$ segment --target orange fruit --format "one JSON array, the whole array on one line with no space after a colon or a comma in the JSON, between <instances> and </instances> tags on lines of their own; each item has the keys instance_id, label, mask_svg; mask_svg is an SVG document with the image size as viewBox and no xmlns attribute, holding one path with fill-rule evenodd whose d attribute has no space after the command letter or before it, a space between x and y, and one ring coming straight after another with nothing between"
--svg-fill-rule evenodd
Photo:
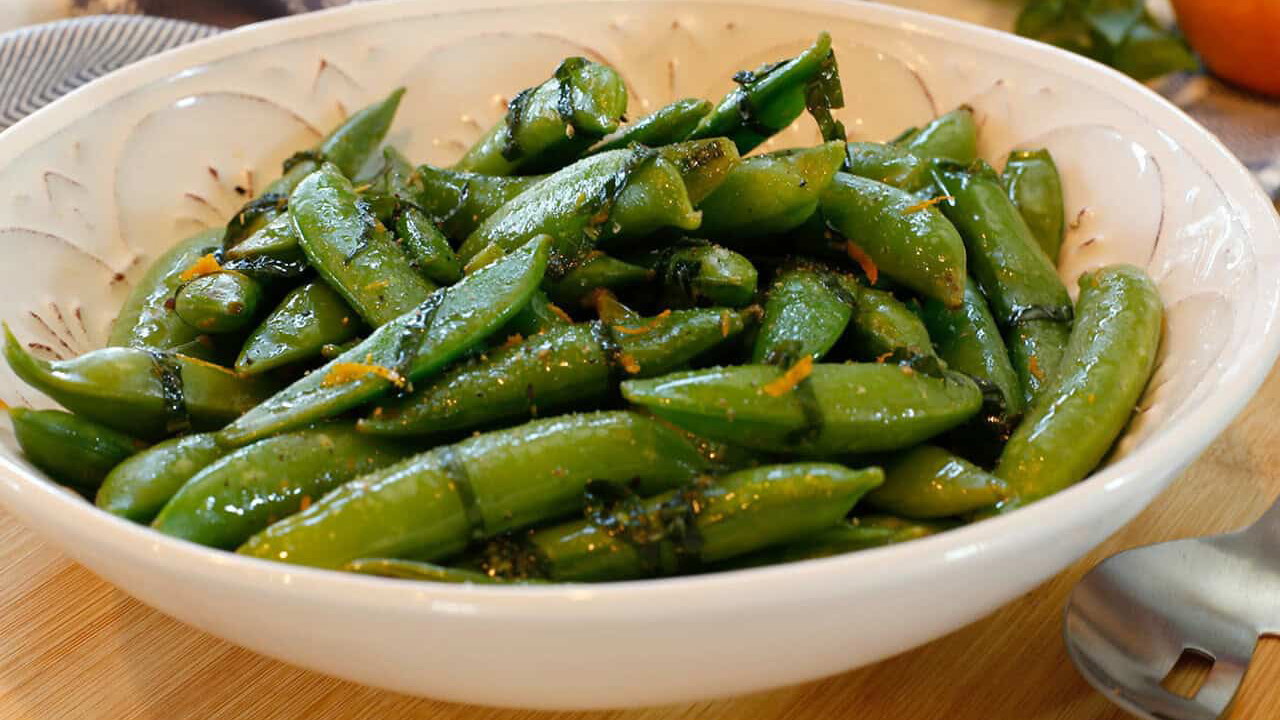
<instances>
[{"instance_id":1,"label":"orange fruit","mask_svg":"<svg viewBox=\"0 0 1280 720\"><path fill-rule=\"evenodd\" d=\"M1280 0L1173 0L1179 24L1192 46L1201 56L1212 72L1224 79L1254 91L1280 97Z\"/></svg>"}]
</instances>

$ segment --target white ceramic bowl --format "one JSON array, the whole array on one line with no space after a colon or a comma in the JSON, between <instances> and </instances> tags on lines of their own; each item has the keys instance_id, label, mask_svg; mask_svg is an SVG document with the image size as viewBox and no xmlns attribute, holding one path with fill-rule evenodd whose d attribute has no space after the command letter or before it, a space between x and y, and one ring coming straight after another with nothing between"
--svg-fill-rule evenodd
<instances>
[{"instance_id":1,"label":"white ceramic bowl","mask_svg":"<svg viewBox=\"0 0 1280 720\"><path fill-rule=\"evenodd\" d=\"M1103 261L1126 260L1148 266L1168 306L1168 329L1159 370L1116 459L1078 486L1017 513L909 544L817 561L703 577L579 587L511 588L446 586L352 576L255 561L173 540L106 515L48 483L19 456L9 435L0 454L0 499L14 514L102 577L170 615L249 648L320 671L394 690L474 703L543 707L604 707L688 700L810 680L887 657L970 623L1062 569L1133 517L1217 435L1249 399L1277 356L1278 218L1244 169L1204 130L1140 85L1080 58L996 32L881 6L831 0L786 0L568 3L543 0L403 0L357 6L233 32L129 67L54 103L0 137L0 315L26 340L63 356L99 346L130 282L162 248L195 227L223 222L243 200L234 188L259 188L284 158L352 109L403 83L411 88L391 139L417 158L446 163L501 114L500 96L543 78L563 55L584 54L610 62L628 77L635 116L679 95L719 96L734 70L790 54L824 28L835 36L849 106L842 115L855 138L882 139L964 101L976 106L982 122L982 152L995 161L1018 142L1051 147L1065 175L1071 224L1062 268L1066 280ZM4 370L0 386L5 401L45 404ZM813 136L806 127L783 134L791 142Z\"/></svg>"}]
</instances>

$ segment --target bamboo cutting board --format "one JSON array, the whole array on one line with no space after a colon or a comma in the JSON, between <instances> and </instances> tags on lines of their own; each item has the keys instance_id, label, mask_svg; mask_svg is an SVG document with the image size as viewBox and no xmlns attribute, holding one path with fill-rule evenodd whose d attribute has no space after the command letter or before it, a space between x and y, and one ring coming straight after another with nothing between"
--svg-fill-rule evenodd
<instances>
[{"instance_id":1,"label":"bamboo cutting board","mask_svg":"<svg viewBox=\"0 0 1280 720\"><path fill-rule=\"evenodd\" d=\"M1125 716L1087 686L1071 666L1060 639L1061 609L1073 582L1103 557L1135 545L1235 529L1255 519L1280 492L1280 427L1273 420L1280 401L1280 374L1277 370L1246 411L1183 477L1126 529L1068 571L986 619L924 647L874 666L812 684L715 702L611 713L542 713L490 710L414 699L339 681L269 660L182 625L143 606L69 561L7 516L0 513L0 720L507 720L739 720L823 720L851 717L891 720L1120 720ZM1280 643L1263 643L1230 720L1271 720L1280 715Z\"/></svg>"}]
</instances>

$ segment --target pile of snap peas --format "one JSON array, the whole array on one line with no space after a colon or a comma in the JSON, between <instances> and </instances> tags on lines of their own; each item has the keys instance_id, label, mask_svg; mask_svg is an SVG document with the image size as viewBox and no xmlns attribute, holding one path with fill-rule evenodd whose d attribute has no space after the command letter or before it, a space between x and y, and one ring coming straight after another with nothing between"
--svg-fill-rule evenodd
<instances>
[{"instance_id":1,"label":"pile of snap peas","mask_svg":"<svg viewBox=\"0 0 1280 720\"><path fill-rule=\"evenodd\" d=\"M9 410L18 441L30 462L113 514L196 543L287 563L438 582L519 583L612 581L714 571L826 556L915 539L1024 506L1085 478L1120 435L1151 375L1161 335L1162 305L1152 281L1136 266L1114 265L1082 275L1074 304L1054 267L1064 233L1061 179L1047 150L1016 150L999 173L976 156L978 127L965 106L885 143L851 142L831 111L843 104L837 60L826 32L798 56L735 74L736 87L717 103L685 98L627 124L627 88L613 68L582 58L567 58L541 84L516 93L502 118L450 168L415 164L384 142L403 90L352 115L316 145L287 159L282 174L224 225L184 239L155 261L124 304L105 348L63 361L37 358L6 329L5 357L15 374L69 410ZM808 112L825 140L814 146L748 154Z\"/></svg>"}]
</instances>

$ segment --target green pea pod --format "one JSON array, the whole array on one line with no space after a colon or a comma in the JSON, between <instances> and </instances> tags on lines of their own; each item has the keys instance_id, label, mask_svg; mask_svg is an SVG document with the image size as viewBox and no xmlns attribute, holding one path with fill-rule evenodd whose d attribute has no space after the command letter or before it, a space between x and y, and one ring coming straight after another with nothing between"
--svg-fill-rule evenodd
<instances>
[{"instance_id":1,"label":"green pea pod","mask_svg":"<svg viewBox=\"0 0 1280 720\"><path fill-rule=\"evenodd\" d=\"M696 305L712 305L738 308L751 304L757 288L758 272L750 260L735 251L703 241L689 241L631 258L635 263L651 270L656 274L662 286L662 302L669 307L686 307Z\"/></svg>"},{"instance_id":2,"label":"green pea pod","mask_svg":"<svg viewBox=\"0 0 1280 720\"><path fill-rule=\"evenodd\" d=\"M1101 461L1127 423L1153 371L1161 337L1163 309L1158 290L1142 269L1129 265L1113 265L1081 276L1077 320L1056 378L1031 407L1002 453L994 474L1007 482L1014 498L1001 509L1009 509L1051 495L1084 478Z\"/></svg>"},{"instance_id":3,"label":"green pea pod","mask_svg":"<svg viewBox=\"0 0 1280 720\"><path fill-rule=\"evenodd\" d=\"M1024 407L1029 407L1055 379L1067 347L1072 330L1071 324L1048 319L1029 319L1023 321L1005 334L1012 366L1018 378Z\"/></svg>"},{"instance_id":4,"label":"green pea pod","mask_svg":"<svg viewBox=\"0 0 1280 720\"><path fill-rule=\"evenodd\" d=\"M699 205L703 213L701 232L711 239L737 242L745 239L787 232L797 227L815 213L822 195L845 160L845 147L843 142L831 142L812 148L789 149L745 159L730 172L722 185Z\"/></svg>"},{"instance_id":5,"label":"green pea pod","mask_svg":"<svg viewBox=\"0 0 1280 720\"><path fill-rule=\"evenodd\" d=\"M222 228L203 231L181 242L155 260L146 273L134 287L113 324L108 340L109 346L145 347L160 350L170 350L195 340L202 332L186 323L173 312L172 303L175 295L184 282L183 275L199 258L217 250Z\"/></svg>"},{"instance_id":6,"label":"green pea pod","mask_svg":"<svg viewBox=\"0 0 1280 720\"><path fill-rule=\"evenodd\" d=\"M626 262L602 253L590 253L583 262L570 271L551 288L551 293L556 302L569 306L580 305L595 289L602 288L614 290L646 282L653 278L654 270Z\"/></svg>"},{"instance_id":7,"label":"green pea pod","mask_svg":"<svg viewBox=\"0 0 1280 720\"><path fill-rule=\"evenodd\" d=\"M225 251L225 257L232 260L245 260L258 257L273 258L283 260L296 260L302 252L298 242L298 235L292 219L288 212L280 212L258 230Z\"/></svg>"},{"instance_id":8,"label":"green pea pod","mask_svg":"<svg viewBox=\"0 0 1280 720\"><path fill-rule=\"evenodd\" d=\"M926 158L936 158L962 164L970 163L977 158L977 127L972 109L968 106L961 106L956 109L933 120L901 143L904 148L915 155Z\"/></svg>"},{"instance_id":9,"label":"green pea pod","mask_svg":"<svg viewBox=\"0 0 1280 720\"><path fill-rule=\"evenodd\" d=\"M174 311L184 322L204 333L228 333L242 329L254 320L262 297L261 284L241 273L233 271L220 271L197 277L184 285L178 292L174 300Z\"/></svg>"},{"instance_id":10,"label":"green pea pod","mask_svg":"<svg viewBox=\"0 0 1280 720\"><path fill-rule=\"evenodd\" d=\"M1053 263L1057 262L1065 228L1064 196L1060 177L1055 162L1047 149L1013 151L1009 155L1002 176L1002 181L1010 199L1018 209L1040 246Z\"/></svg>"},{"instance_id":11,"label":"green pea pod","mask_svg":"<svg viewBox=\"0 0 1280 720\"><path fill-rule=\"evenodd\" d=\"M927 297L937 299L949 307L957 307L962 303L966 274L966 252L964 243L954 226L934 207L924 205L910 193L873 180L839 172L823 195L821 207L828 225L851 244L850 252L863 252L883 275Z\"/></svg>"},{"instance_id":12,"label":"green pea pod","mask_svg":"<svg viewBox=\"0 0 1280 720\"><path fill-rule=\"evenodd\" d=\"M933 187L930 162L897 145L868 142L849 142L847 146L845 170L851 174L880 182L914 194Z\"/></svg>"},{"instance_id":13,"label":"green pea pod","mask_svg":"<svg viewBox=\"0 0 1280 720\"><path fill-rule=\"evenodd\" d=\"M890 293L866 287L859 293L846 334L853 358L864 361L873 361L896 351L904 351L909 355L933 355L933 346L928 332L920 318L909 308Z\"/></svg>"},{"instance_id":14,"label":"green pea pod","mask_svg":"<svg viewBox=\"0 0 1280 720\"><path fill-rule=\"evenodd\" d=\"M356 112L329 134L316 148L321 160L333 164L346 177L354 177L374 154L385 138L393 121L405 89L401 87L393 91L386 97ZM297 182L292 186L279 188L280 192L291 193ZM322 162L312 165L311 170L318 169ZM305 157L299 159L303 162L309 161Z\"/></svg>"},{"instance_id":15,"label":"green pea pod","mask_svg":"<svg viewBox=\"0 0 1280 720\"><path fill-rule=\"evenodd\" d=\"M229 451L217 444L213 433L199 433L166 440L136 454L117 465L106 477L96 495L95 504L104 511L140 523L150 523L165 505L192 476L224 455Z\"/></svg>"},{"instance_id":16,"label":"green pea pod","mask_svg":"<svg viewBox=\"0 0 1280 720\"><path fill-rule=\"evenodd\" d=\"M613 69L580 57L570 57L561 62L550 79L535 87L521 91L509 102L506 116L469 149L453 168L459 171L498 175L528 174L556 168L572 161L595 142L616 129L627 108L627 91L624 81Z\"/></svg>"},{"instance_id":17,"label":"green pea pod","mask_svg":"<svg viewBox=\"0 0 1280 720\"><path fill-rule=\"evenodd\" d=\"M377 220L360 203L352 184L332 165L325 165L299 184L291 197L289 211L299 232L301 246L312 264L326 281L338 291L371 326L378 327L408 312L425 300L436 286L415 271L408 259Z\"/></svg>"},{"instance_id":18,"label":"green pea pod","mask_svg":"<svg viewBox=\"0 0 1280 720\"><path fill-rule=\"evenodd\" d=\"M755 567L829 557L919 539L955 528L960 524L953 521L915 521L884 515L856 516L845 522L793 543L744 556L718 566L714 569L721 570Z\"/></svg>"},{"instance_id":19,"label":"green pea pod","mask_svg":"<svg viewBox=\"0 0 1280 720\"><path fill-rule=\"evenodd\" d=\"M192 425L196 427L214 427L235 418L267 397L273 388L261 379L242 377L224 368L194 359L137 348L106 348L90 352L73 359L49 362L32 357L5 326L6 342L4 353L10 367L18 377L75 413L117 430L148 439L162 437Z\"/></svg>"},{"instance_id":20,"label":"green pea pod","mask_svg":"<svg viewBox=\"0 0 1280 720\"><path fill-rule=\"evenodd\" d=\"M743 314L719 309L678 311L633 325L607 326L599 322L560 326L453 368L411 395L379 405L358 425L362 432L391 435L435 435L466 430L589 406L616 396L617 377L626 374L646 377L668 373L741 333L745 326Z\"/></svg>"},{"instance_id":21,"label":"green pea pod","mask_svg":"<svg viewBox=\"0 0 1280 720\"><path fill-rule=\"evenodd\" d=\"M546 581L535 579L513 580L491 577L486 573L418 561L388 558L361 558L347 563L341 569L347 572L381 577L442 583L509 584L525 585L530 584L542 584Z\"/></svg>"},{"instance_id":22,"label":"green pea pod","mask_svg":"<svg viewBox=\"0 0 1280 720\"><path fill-rule=\"evenodd\" d=\"M797 463L751 468L644 499L621 492L619 488L594 484L587 488L606 497L590 497L585 520L569 522L536 531L513 542L498 542L476 557L463 559L459 564L475 566L486 574L522 573L511 579L543 578L559 582L603 582L681 574L773 546L794 542L839 524L863 495L884 481L879 468L852 470L832 463ZM509 560L513 554L535 557L532 563Z\"/></svg>"},{"instance_id":23,"label":"green pea pod","mask_svg":"<svg viewBox=\"0 0 1280 720\"><path fill-rule=\"evenodd\" d=\"M927 373L906 365L852 364L816 364L805 378L797 377L796 368L787 371L773 366L753 365L683 372L649 380L628 380L622 384L623 396L646 409L698 435L761 450L812 456L887 451L909 447L961 424L979 411L982 399L980 389L966 376L933 368Z\"/></svg>"},{"instance_id":24,"label":"green pea pod","mask_svg":"<svg viewBox=\"0 0 1280 720\"><path fill-rule=\"evenodd\" d=\"M626 126L615 135L603 141L593 148L591 152L595 153L625 148L635 143L655 148L684 140L705 116L711 112L712 106L706 100L695 98L686 98L674 102Z\"/></svg>"},{"instance_id":25,"label":"green pea pod","mask_svg":"<svg viewBox=\"0 0 1280 720\"><path fill-rule=\"evenodd\" d=\"M392 209L383 220L394 224L397 240L410 259L413 266L428 279L438 284L452 284L462 277L461 265L445 237L435 226L417 203L422 183L415 178L417 171L404 155L391 146L384 150L383 169L369 190L374 199L365 198L371 202L376 202L379 195L391 201Z\"/></svg>"},{"instance_id":26,"label":"green pea pod","mask_svg":"<svg viewBox=\"0 0 1280 720\"><path fill-rule=\"evenodd\" d=\"M481 435L412 457L395 465L346 483L303 511L281 521L249 539L237 552L246 555L320 567L337 567L361 557L404 557L430 561L455 554L473 541L566 515L581 507L584 488L589 480L628 482L639 479L642 492L657 492L675 487L714 467L694 441L654 420L629 412L609 412L555 417Z\"/></svg>"},{"instance_id":27,"label":"green pea pod","mask_svg":"<svg viewBox=\"0 0 1280 720\"><path fill-rule=\"evenodd\" d=\"M949 309L935 300L925 301L922 315L928 334L932 339L938 354L952 370L964 373L975 379L985 392L995 394L995 400L999 407L996 414L1007 417L1020 415L1025 407L1021 386L1013 367L996 323L976 283L971 281L966 284L963 304L959 308Z\"/></svg>"},{"instance_id":28,"label":"green pea pod","mask_svg":"<svg viewBox=\"0 0 1280 720\"><path fill-rule=\"evenodd\" d=\"M345 343L356 336L361 325L356 315L339 294L323 282L312 282L303 285L290 292L279 305L248 337L235 364L235 370L242 374L253 375L317 357L324 345Z\"/></svg>"},{"instance_id":29,"label":"green pea pod","mask_svg":"<svg viewBox=\"0 0 1280 720\"><path fill-rule=\"evenodd\" d=\"M145 444L117 431L73 414L56 410L31 410L23 408L10 408L9 415L18 444L29 461L59 483L90 493L97 489L109 472L120 463L143 448Z\"/></svg>"},{"instance_id":30,"label":"green pea pod","mask_svg":"<svg viewBox=\"0 0 1280 720\"><path fill-rule=\"evenodd\" d=\"M212 547L233 549L281 517L289 516L348 480L378 470L411 454L411 448L357 433L352 425L329 424L264 439L221 457L192 476L162 509L151 525L161 533Z\"/></svg>"},{"instance_id":31,"label":"green pea pod","mask_svg":"<svg viewBox=\"0 0 1280 720\"><path fill-rule=\"evenodd\" d=\"M636 326L644 324L644 319L638 312L624 304L611 291L604 290L593 294L594 306L598 317L602 322L612 325L622 324Z\"/></svg>"},{"instance_id":32,"label":"green pea pod","mask_svg":"<svg viewBox=\"0 0 1280 720\"><path fill-rule=\"evenodd\" d=\"M517 334L528 337L572 322L571 318L561 309L554 304L542 290L536 290L525 305L494 335L502 339Z\"/></svg>"},{"instance_id":33,"label":"green pea pod","mask_svg":"<svg viewBox=\"0 0 1280 720\"><path fill-rule=\"evenodd\" d=\"M550 238L536 238L512 254L448 288L437 291L415 309L375 330L367 339L253 408L218 434L219 443L234 447L334 416L383 395L396 386L421 380L435 373L498 329L528 302L545 272Z\"/></svg>"},{"instance_id":34,"label":"green pea pod","mask_svg":"<svg viewBox=\"0 0 1280 720\"><path fill-rule=\"evenodd\" d=\"M885 483L867 496L867 503L878 510L912 519L930 519L964 515L973 511L994 506L1006 499L1007 489L1004 482L963 459L937 447L922 444L884 462Z\"/></svg>"},{"instance_id":35,"label":"green pea pod","mask_svg":"<svg viewBox=\"0 0 1280 720\"><path fill-rule=\"evenodd\" d=\"M741 71L734 76L737 87L723 98L711 112L702 118L687 139L698 139L723 136L733 139L740 153L745 154L791 124L805 109L805 85L819 73L831 52L831 39L828 33L822 31L813 45L792 59L762 66L753 71Z\"/></svg>"},{"instance_id":36,"label":"green pea pod","mask_svg":"<svg viewBox=\"0 0 1280 720\"><path fill-rule=\"evenodd\" d=\"M848 324L857 300L858 289L855 282L845 282L834 272L822 267L800 265L784 269L779 273L769 291L764 307L764 315L752 351L750 363L790 366L805 355L816 361L821 360L840 338Z\"/></svg>"},{"instance_id":37,"label":"green pea pod","mask_svg":"<svg viewBox=\"0 0 1280 720\"><path fill-rule=\"evenodd\" d=\"M679 142L657 148L658 155L676 167L684 183L690 202L696 207L724 183L731 172L742 161L737 149L730 139L720 137Z\"/></svg>"},{"instance_id":38,"label":"green pea pod","mask_svg":"<svg viewBox=\"0 0 1280 720\"><path fill-rule=\"evenodd\" d=\"M664 227L696 229L701 217L689 201L683 181L673 165L646 148L638 147L593 155L559 171L508 202L486 219L464 242L458 252L470 272L540 233L554 237L553 280L575 267L602 239L642 237Z\"/></svg>"},{"instance_id":39,"label":"green pea pod","mask_svg":"<svg viewBox=\"0 0 1280 720\"><path fill-rule=\"evenodd\" d=\"M417 191L417 202L441 227L447 237L459 242L467 237L486 219L502 206L544 178L546 176L516 177L495 176L462 172L425 165L420 165L410 187Z\"/></svg>"}]
</instances>

